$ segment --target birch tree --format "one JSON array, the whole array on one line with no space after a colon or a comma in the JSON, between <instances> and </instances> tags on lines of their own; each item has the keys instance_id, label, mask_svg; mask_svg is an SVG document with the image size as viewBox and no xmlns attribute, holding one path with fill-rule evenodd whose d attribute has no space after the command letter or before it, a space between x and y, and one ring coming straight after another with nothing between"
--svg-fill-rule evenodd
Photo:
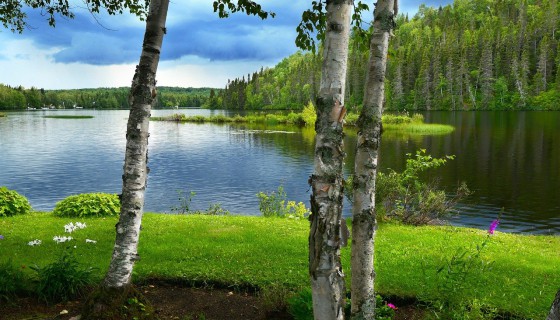
<instances>
[{"instance_id":1,"label":"birch tree","mask_svg":"<svg viewBox=\"0 0 560 320\"><path fill-rule=\"evenodd\" d=\"M556 320L560 319L560 290L558 290L558 291L553 302L550 312L546 320Z\"/></svg>"},{"instance_id":2,"label":"birch tree","mask_svg":"<svg viewBox=\"0 0 560 320\"><path fill-rule=\"evenodd\" d=\"M309 270L311 282L314 314L315 319L343 319L345 290L344 277L340 256L342 225L341 227L343 192L343 165L344 157L342 123L345 113L344 101L351 13L353 0L326 0L326 14L315 20L317 25L324 23L325 28L324 35L322 72L319 90L316 101L317 116L316 127L316 140L314 162L314 172L310 178L312 190L311 203L311 224L309 238ZM315 9L322 13L322 2L314 2ZM306 13L302 16L305 21Z\"/></svg>"},{"instance_id":3,"label":"birch tree","mask_svg":"<svg viewBox=\"0 0 560 320\"><path fill-rule=\"evenodd\" d=\"M82 319L109 319L118 317L117 313L128 297L136 294L130 290L133 266L138 257L137 251L142 217L144 210L144 199L148 170L147 164L148 160L149 121L151 110L157 96L156 81L156 74L164 35L166 31L165 24L170 0L152 0L150 4L143 44L139 63L136 67L129 96L129 104L131 108L127 125L126 144L120 217L116 227L116 238L112 256L108 271L97 293L93 294L86 305Z\"/></svg>"},{"instance_id":4,"label":"birch tree","mask_svg":"<svg viewBox=\"0 0 560 320\"><path fill-rule=\"evenodd\" d=\"M152 107L157 98L156 75L164 36L166 32L165 24L170 0L151 0L148 15L146 21L146 27L140 60L137 66L129 95L129 103L131 109L127 125L125 160L124 167L120 217L116 227L116 237L112 256L108 271L101 285L86 304L82 319L106 319L119 318L115 313L115 309L119 309L130 296L141 298L131 287L131 278L134 264L139 258L137 252L142 218L144 211L144 199L148 170L148 152L149 120ZM270 14L262 10L261 6L251 1L239 0L237 5L228 0L214 1L214 10L218 12L221 17L227 17L230 12L244 11L248 14L255 14L264 19ZM146 312L142 312L139 317L153 317Z\"/></svg>"},{"instance_id":5,"label":"birch tree","mask_svg":"<svg viewBox=\"0 0 560 320\"><path fill-rule=\"evenodd\" d=\"M378 0L374 12L373 34L371 38L369 58L362 111L357 124L358 128L357 146L355 160L355 173L353 181L353 204L351 264L352 268L351 291L351 309L352 319L374 319L375 311L375 299L374 286L375 274L373 262L374 256L374 239L377 226L375 214L375 184L381 139L381 122L384 100L384 86L389 38L394 25L394 19L397 13L397 0Z\"/></svg>"}]
</instances>

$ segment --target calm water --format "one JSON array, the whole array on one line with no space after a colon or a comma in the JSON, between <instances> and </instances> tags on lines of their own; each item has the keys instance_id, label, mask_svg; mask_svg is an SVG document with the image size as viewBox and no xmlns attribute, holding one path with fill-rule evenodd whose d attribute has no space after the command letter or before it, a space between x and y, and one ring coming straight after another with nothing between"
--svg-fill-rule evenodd
<instances>
[{"instance_id":1,"label":"calm water","mask_svg":"<svg viewBox=\"0 0 560 320\"><path fill-rule=\"evenodd\" d=\"M452 222L456 224L486 228L503 206L506 210L499 229L504 231L560 234L560 132L555 128L560 121L560 113L544 112L433 112L425 114L426 122L447 123L457 127L451 135L418 137L383 135L381 168L402 169L408 152L423 148L435 156L456 155L456 159L437 171L429 178L437 178L445 189L450 190L463 180L475 193L460 206L461 215ZM177 189L197 192L190 206L195 209L206 209L211 203L221 203L224 208L234 213L259 215L257 195L258 191L273 191L282 183L290 199L308 203L310 193L307 180L312 171L314 130L294 127L275 127L152 122L149 155L150 172L146 197L146 211L168 212L179 203ZM11 113L5 118L0 118L0 183L27 196L35 210L51 210L58 201L72 194L91 192L120 193L125 141L127 111L66 110ZM42 117L48 114L67 114L94 115L93 119L51 119ZM347 136L346 148L351 163L356 136L350 131ZM190 114L211 114L208 110L180 110ZM159 116L175 112L167 110L155 110L152 115ZM347 164L347 174L352 170L352 164ZM345 215L351 214L346 205Z\"/></svg>"}]
</instances>

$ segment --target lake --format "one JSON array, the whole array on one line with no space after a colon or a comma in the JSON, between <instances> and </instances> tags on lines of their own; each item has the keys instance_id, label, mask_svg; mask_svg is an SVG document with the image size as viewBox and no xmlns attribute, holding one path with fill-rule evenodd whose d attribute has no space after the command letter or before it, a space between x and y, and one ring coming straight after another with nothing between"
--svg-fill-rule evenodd
<instances>
[{"instance_id":1,"label":"lake","mask_svg":"<svg viewBox=\"0 0 560 320\"><path fill-rule=\"evenodd\" d=\"M424 112L426 122L451 124L457 128L452 134L441 136L410 136L385 133L382 141L380 168L402 170L407 154L422 148L434 156L455 155L455 159L429 174L429 178L437 178L444 189L450 191L464 180L474 193L459 206L460 215L452 220L453 224L485 229L504 207L500 231L546 234L560 234L560 132L557 128L560 121L560 112ZM260 215L256 193L274 191L282 184L290 199L304 202L308 206L310 191L307 181L313 169L314 129L286 126L197 124L165 122L152 122L150 127L149 156L149 173L145 211L170 212L172 207L180 205L177 191L196 192L191 204L192 209L207 209L211 204L219 203L234 214ZM36 111L8 112L8 117L0 118L0 184L27 196L35 210L52 210L57 202L72 194L92 192L120 193L128 111L90 110ZM356 134L349 129L345 142L347 157L346 174L351 173ZM151 115L162 116L176 112L207 115L228 113L224 111L196 110L154 110ZM94 119L54 119L44 115L93 115ZM350 208L346 203L344 214L350 216Z\"/></svg>"}]
</instances>

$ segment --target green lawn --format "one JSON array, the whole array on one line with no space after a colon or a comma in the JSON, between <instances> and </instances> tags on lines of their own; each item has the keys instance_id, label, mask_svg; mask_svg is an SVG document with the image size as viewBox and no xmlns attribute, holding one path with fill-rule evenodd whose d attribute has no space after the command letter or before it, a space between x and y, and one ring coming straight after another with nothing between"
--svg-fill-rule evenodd
<instances>
[{"instance_id":1,"label":"green lawn","mask_svg":"<svg viewBox=\"0 0 560 320\"><path fill-rule=\"evenodd\" d=\"M256 217L146 214L143 221L139 252L141 259L135 266L134 279L161 278L177 279L198 284L216 284L243 287L263 288L281 286L296 290L308 285L307 262L307 244L308 222L285 219ZM547 313L555 293L560 286L560 254L560 236L523 236L496 232L483 250L481 256L482 261L491 262L491 269L484 272L472 272L467 275L463 295L505 312L513 313L525 318L543 319ZM435 271L460 248L467 248L473 253L486 237L486 231L466 228L448 227L413 227L387 223L380 226L376 240L376 288L381 294L434 300L446 298L438 288L443 282ZM0 234L5 237L0 242L0 263L10 260L31 274L28 266L33 264L44 265L51 262L61 252L67 248L75 251L81 262L99 268L97 275L100 279L107 269L113 247L116 218L72 219L55 217L48 213L32 213L34 214L0 219ZM64 235L64 224L77 221L85 222L88 227L70 234L75 239L69 243L57 244L51 238ZM343 250L343 261L348 280L351 275L349 264L349 247ZM26 244L33 239L43 240L41 245L32 247ZM85 239L97 240L96 244L86 243Z\"/></svg>"}]
</instances>

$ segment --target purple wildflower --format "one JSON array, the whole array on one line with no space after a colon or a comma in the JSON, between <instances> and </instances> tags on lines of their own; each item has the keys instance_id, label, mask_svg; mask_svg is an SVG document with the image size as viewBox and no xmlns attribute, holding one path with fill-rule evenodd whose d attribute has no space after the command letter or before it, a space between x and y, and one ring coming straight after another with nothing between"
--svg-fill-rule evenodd
<instances>
[{"instance_id":1,"label":"purple wildflower","mask_svg":"<svg viewBox=\"0 0 560 320\"><path fill-rule=\"evenodd\" d=\"M3 240L4 238L4 236L2 235L0 235L0 240Z\"/></svg>"},{"instance_id":2,"label":"purple wildflower","mask_svg":"<svg viewBox=\"0 0 560 320\"><path fill-rule=\"evenodd\" d=\"M488 232L490 235L494 234L495 229L497 228L500 222L498 219L497 219L493 221L490 226Z\"/></svg>"},{"instance_id":3,"label":"purple wildflower","mask_svg":"<svg viewBox=\"0 0 560 320\"><path fill-rule=\"evenodd\" d=\"M394 304L390 303L388 303L387 306L392 309L395 310L397 310L397 308Z\"/></svg>"}]
</instances>

